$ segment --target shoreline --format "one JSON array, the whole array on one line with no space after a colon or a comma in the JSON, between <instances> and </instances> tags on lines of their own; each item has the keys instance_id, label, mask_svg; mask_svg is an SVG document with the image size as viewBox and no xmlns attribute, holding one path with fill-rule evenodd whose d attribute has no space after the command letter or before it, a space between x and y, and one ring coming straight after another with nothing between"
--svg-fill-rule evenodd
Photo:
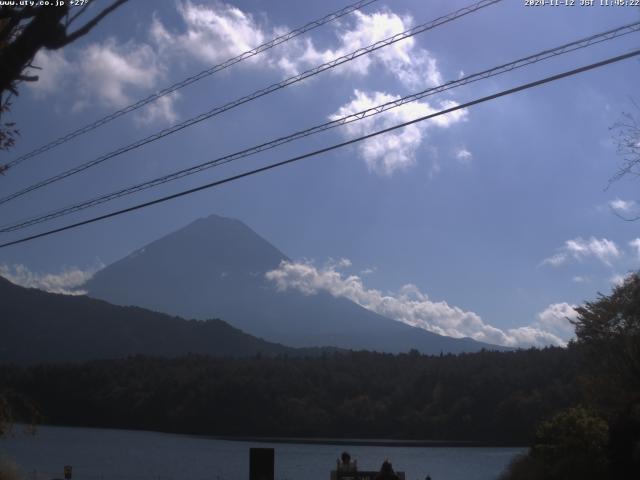
<instances>
[{"instance_id":1,"label":"shoreline","mask_svg":"<svg viewBox=\"0 0 640 480\"><path fill-rule=\"evenodd\" d=\"M501 442L463 441L447 440L419 440L397 439L354 439L332 438L296 437L267 437L245 436L206 436L209 438L220 440L244 442L293 444L328 445L357 446L406 447L431 447L435 448L440 447L446 448L463 447L524 448L526 448L530 445Z\"/></svg>"},{"instance_id":2,"label":"shoreline","mask_svg":"<svg viewBox=\"0 0 640 480\"><path fill-rule=\"evenodd\" d=\"M343 438L311 437L266 437L246 435L234 436L224 436L208 434L184 432L140 429L82 425L70 425L50 423L35 424L35 430L42 426L47 427L90 429L162 434L195 437L226 441L283 444L322 445L384 447L398 447L467 448L481 447L490 448L527 448L531 445L523 444L504 442L454 440L431 440L391 439ZM22 423L16 422L13 427L34 427Z\"/></svg>"}]
</instances>

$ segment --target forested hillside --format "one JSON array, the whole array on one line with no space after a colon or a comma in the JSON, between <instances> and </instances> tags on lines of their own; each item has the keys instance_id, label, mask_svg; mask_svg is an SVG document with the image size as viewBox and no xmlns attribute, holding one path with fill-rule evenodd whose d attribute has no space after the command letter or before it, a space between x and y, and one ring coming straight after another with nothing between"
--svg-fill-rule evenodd
<instances>
[{"instance_id":1,"label":"forested hillside","mask_svg":"<svg viewBox=\"0 0 640 480\"><path fill-rule=\"evenodd\" d=\"M576 357L571 349L550 348L513 352L485 352L458 355L425 356L415 353L396 355L362 352L325 355L313 358L267 358L225 359L192 355L174 359L135 357L122 360L97 361L79 365L55 365L24 368L0 366L0 383L21 392L36 404L45 423L143 429L218 435L238 435L403 438L522 443L530 440L535 424L552 413L573 403L578 395Z\"/></svg>"},{"instance_id":2,"label":"forested hillside","mask_svg":"<svg viewBox=\"0 0 640 480\"><path fill-rule=\"evenodd\" d=\"M251 336L221 320L213 319L202 321L188 320L136 307L115 306L103 301L81 296L60 295L19 287L0 276L0 362L28 363L82 361L93 359L122 358L128 355L145 354L171 357L191 353L197 353L218 356L237 356L261 354L269 355L286 354L293 355L314 354L314 349L294 349Z\"/></svg>"}]
</instances>

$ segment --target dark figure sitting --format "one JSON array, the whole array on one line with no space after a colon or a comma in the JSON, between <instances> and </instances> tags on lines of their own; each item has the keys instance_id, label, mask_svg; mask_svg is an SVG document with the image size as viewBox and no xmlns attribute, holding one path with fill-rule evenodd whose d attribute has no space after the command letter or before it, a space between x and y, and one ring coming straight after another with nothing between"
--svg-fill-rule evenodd
<instances>
[{"instance_id":1,"label":"dark figure sitting","mask_svg":"<svg viewBox=\"0 0 640 480\"><path fill-rule=\"evenodd\" d=\"M355 460L351 463L351 457L349 453L345 451L341 455L340 459L338 462L337 468L338 472L353 472L357 471L357 464Z\"/></svg>"},{"instance_id":2,"label":"dark figure sitting","mask_svg":"<svg viewBox=\"0 0 640 480\"><path fill-rule=\"evenodd\" d=\"M395 473L392 467L392 464L387 460L385 460L382 465L380 471L374 480L401 480Z\"/></svg>"}]
</instances>

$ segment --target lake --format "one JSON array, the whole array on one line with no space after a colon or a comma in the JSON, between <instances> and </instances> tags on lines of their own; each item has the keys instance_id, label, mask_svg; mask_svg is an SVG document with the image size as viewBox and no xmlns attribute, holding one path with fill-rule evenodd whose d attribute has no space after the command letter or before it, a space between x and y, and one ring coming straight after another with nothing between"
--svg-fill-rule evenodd
<instances>
[{"instance_id":1,"label":"lake","mask_svg":"<svg viewBox=\"0 0 640 480\"><path fill-rule=\"evenodd\" d=\"M73 465L73 480L241 480L248 479L249 447L271 447L275 449L276 479L281 480L328 480L330 472L343 449L349 451L362 470L376 470L387 457L396 470L405 471L407 480L423 480L428 473L435 480L494 480L514 456L526 450L522 448L463 447L348 446L270 443L219 440L205 437L140 431L44 426L39 426L35 435L24 433L22 427L16 426L12 437L0 439L0 454L12 458L26 475L26 480L49 480L53 478L62 478L64 465Z\"/></svg>"}]
</instances>

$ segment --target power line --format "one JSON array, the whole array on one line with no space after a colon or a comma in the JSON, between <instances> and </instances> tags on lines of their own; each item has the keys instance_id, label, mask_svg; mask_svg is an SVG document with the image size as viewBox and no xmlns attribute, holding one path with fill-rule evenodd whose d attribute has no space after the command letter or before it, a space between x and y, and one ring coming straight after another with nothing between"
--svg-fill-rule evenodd
<instances>
[{"instance_id":1,"label":"power line","mask_svg":"<svg viewBox=\"0 0 640 480\"><path fill-rule=\"evenodd\" d=\"M76 174L112 158L133 150L172 134L236 107L308 78L316 75L379 49L437 27L496 3L503 0L482 0L473 4L438 18L430 22L419 25L410 29L356 50L350 53L274 84L228 103L222 106L216 107L204 113L167 128L133 143L110 152L90 161L32 185L0 199L0 205L45 186Z\"/></svg>"},{"instance_id":2,"label":"power line","mask_svg":"<svg viewBox=\"0 0 640 480\"><path fill-rule=\"evenodd\" d=\"M308 136L382 113L405 104L464 85L495 76L551 58L623 36L640 30L640 21L596 34L504 64L434 87L345 116L256 146L190 167L135 185L47 213L11 224L0 227L0 234L18 230L105 203L109 201L175 180L255 154L259 153Z\"/></svg>"},{"instance_id":3,"label":"power line","mask_svg":"<svg viewBox=\"0 0 640 480\"><path fill-rule=\"evenodd\" d=\"M126 114L134 111L158 99L174 92L245 60L260 54L307 32L345 16L379 0L362 0L330 13L319 19L311 21L303 26L275 38L250 50L244 52L219 64L213 66L181 81L169 86L138 101L71 132L25 154L6 164L7 168L15 166L29 159L39 155L65 143L76 137L96 129Z\"/></svg>"},{"instance_id":4,"label":"power line","mask_svg":"<svg viewBox=\"0 0 640 480\"><path fill-rule=\"evenodd\" d=\"M109 213L89 219L1 244L0 248L4 248L92 223L110 218L204 190L260 173L350 145L420 122L505 96L532 88L627 59L640 55L640 49L631 52L604 60L528 83L446 109L424 116L353 139L298 156L245 172L206 184Z\"/></svg>"}]
</instances>

